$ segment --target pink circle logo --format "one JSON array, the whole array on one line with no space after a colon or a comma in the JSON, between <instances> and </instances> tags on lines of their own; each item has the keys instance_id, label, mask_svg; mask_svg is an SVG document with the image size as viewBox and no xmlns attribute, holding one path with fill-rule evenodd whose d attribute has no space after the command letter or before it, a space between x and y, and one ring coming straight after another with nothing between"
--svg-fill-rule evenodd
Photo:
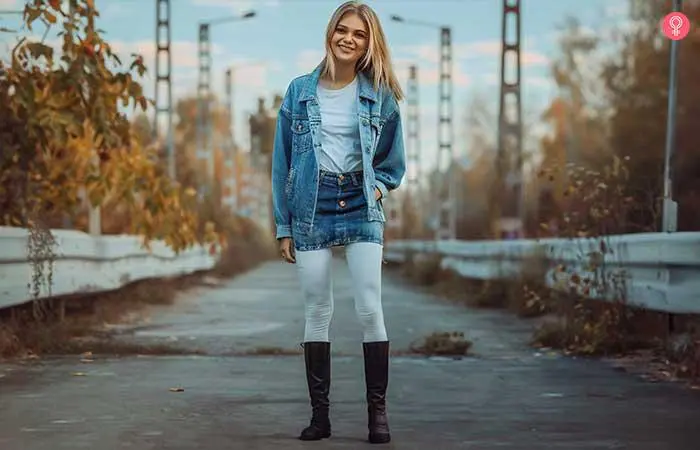
<instances>
[{"instance_id":1,"label":"pink circle logo","mask_svg":"<svg viewBox=\"0 0 700 450\"><path fill-rule=\"evenodd\" d=\"M672 12L665 16L662 21L662 31L666 37L672 40L680 40L684 38L689 34L690 28L690 22L686 15L680 12Z\"/></svg>"}]
</instances>

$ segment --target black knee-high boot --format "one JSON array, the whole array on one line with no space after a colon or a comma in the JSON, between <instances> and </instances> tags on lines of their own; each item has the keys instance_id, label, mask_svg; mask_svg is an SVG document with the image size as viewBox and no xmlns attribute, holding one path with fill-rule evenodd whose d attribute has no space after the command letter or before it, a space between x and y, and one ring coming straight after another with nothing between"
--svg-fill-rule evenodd
<instances>
[{"instance_id":1,"label":"black knee-high boot","mask_svg":"<svg viewBox=\"0 0 700 450\"><path fill-rule=\"evenodd\" d=\"M389 353L389 341L385 342L379 342L363 343L363 348L365 368L366 394L368 413L368 439L370 443L387 443L391 440L386 409L386 394L388 383Z\"/></svg>"},{"instance_id":2,"label":"black knee-high boot","mask_svg":"<svg viewBox=\"0 0 700 450\"><path fill-rule=\"evenodd\" d=\"M318 440L330 437L331 433L331 426L329 416L329 396L331 369L330 360L330 342L306 342L303 344L304 352L307 382L312 410L312 414L310 425L301 432L299 439L307 441Z\"/></svg>"}]
</instances>

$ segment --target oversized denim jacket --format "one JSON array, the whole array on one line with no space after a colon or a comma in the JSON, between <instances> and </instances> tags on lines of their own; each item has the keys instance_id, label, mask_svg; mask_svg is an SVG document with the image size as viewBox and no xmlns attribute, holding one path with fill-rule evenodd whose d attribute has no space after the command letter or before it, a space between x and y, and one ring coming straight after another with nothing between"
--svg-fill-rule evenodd
<instances>
[{"instance_id":1,"label":"oversized denim jacket","mask_svg":"<svg viewBox=\"0 0 700 450\"><path fill-rule=\"evenodd\" d=\"M292 237L294 230L304 233L310 232L313 226L317 200L319 176L318 155L321 146L320 139L321 116L316 91L321 69L320 65L311 73L295 78L289 85L278 113L272 159L272 190L273 210L276 227L276 238ZM388 89L375 90L366 74L358 73L358 109L364 180L364 191L367 201L368 221L386 221L381 201L389 192L399 187L406 170L405 154L399 105ZM375 201L375 187L381 191L381 200Z\"/></svg>"}]
</instances>

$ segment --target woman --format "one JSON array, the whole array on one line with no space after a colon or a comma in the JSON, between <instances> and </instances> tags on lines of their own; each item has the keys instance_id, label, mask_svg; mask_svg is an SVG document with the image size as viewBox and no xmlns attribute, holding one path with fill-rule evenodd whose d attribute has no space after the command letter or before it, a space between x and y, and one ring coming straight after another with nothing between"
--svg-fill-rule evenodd
<instances>
[{"instance_id":1,"label":"woman","mask_svg":"<svg viewBox=\"0 0 700 450\"><path fill-rule=\"evenodd\" d=\"M332 246L344 246L355 292L355 307L363 329L363 347L368 414L369 442L385 443L390 441L385 398L388 380L389 342L385 327L381 302L381 275L384 217L381 202L390 191L398 187L405 173L405 156L399 107L403 94L392 67L385 37L378 18L372 8L355 1L343 3L334 13L327 27L325 44L326 56L314 72L296 78L290 83L278 115L272 163L273 204L277 238L283 259L296 265L305 302L304 358L312 412L311 424L301 432L300 440L317 440L329 437L332 431L329 418L330 348L328 332L333 310L331 272Z\"/></svg>"}]
</instances>

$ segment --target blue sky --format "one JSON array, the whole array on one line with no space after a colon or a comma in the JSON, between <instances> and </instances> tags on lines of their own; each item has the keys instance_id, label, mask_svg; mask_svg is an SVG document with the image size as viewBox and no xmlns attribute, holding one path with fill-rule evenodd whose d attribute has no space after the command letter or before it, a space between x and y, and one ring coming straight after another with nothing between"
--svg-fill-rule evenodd
<instances>
[{"instance_id":1,"label":"blue sky","mask_svg":"<svg viewBox=\"0 0 700 450\"><path fill-rule=\"evenodd\" d=\"M197 77L197 25L199 21L234 15L254 8L258 17L244 21L215 26L211 33L214 59L212 89L223 96L224 69L231 65L237 66L234 93L238 141L246 143L245 114L255 109L257 96L282 93L292 78L313 68L322 55L324 33L328 18L341 1L337 0L172 0L173 77L174 91L177 97L195 92ZM454 48L455 110L458 124L470 96L477 94L486 98L496 111L498 95L498 75L500 43L501 0L368 0L382 20L397 68L404 81L407 76L407 65L413 63L419 67L423 149L429 154L436 142L438 30L390 22L389 16L394 14L452 27ZM538 114L555 93L549 74L549 60L556 55L557 26L569 15L577 17L582 24L592 29L598 29L623 21L628 0L523 0L522 22L523 54L523 103L528 115ZM99 25L116 48L126 56L133 51L143 53L148 64L154 64L155 0L94 0L102 15ZM0 0L0 10L21 9L22 0ZM0 57L6 57L11 36L0 36ZM0 19L0 26L12 26L16 19L6 16ZM153 95L153 78L145 78L147 94Z\"/></svg>"}]
</instances>

